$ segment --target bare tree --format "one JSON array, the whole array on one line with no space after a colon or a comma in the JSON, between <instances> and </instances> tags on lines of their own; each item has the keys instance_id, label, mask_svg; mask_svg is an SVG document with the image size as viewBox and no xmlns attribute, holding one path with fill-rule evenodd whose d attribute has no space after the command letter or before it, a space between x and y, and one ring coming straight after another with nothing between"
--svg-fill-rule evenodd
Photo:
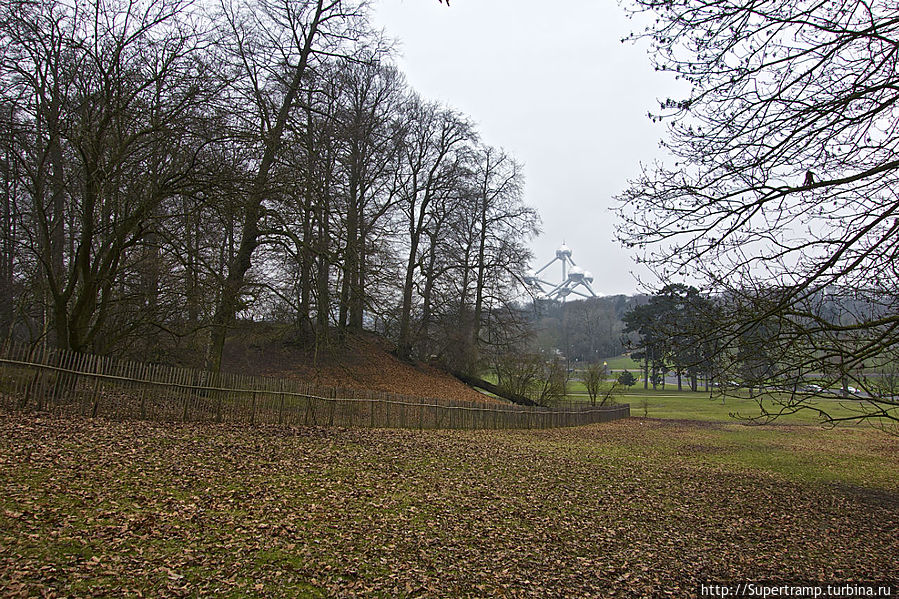
<instances>
[{"instance_id":1,"label":"bare tree","mask_svg":"<svg viewBox=\"0 0 899 599\"><path fill-rule=\"evenodd\" d=\"M213 333L208 368L219 370L227 330L238 310L253 255L260 242L260 222L265 212L265 202L271 193L271 178L288 123L298 104L308 69L318 53L338 51L347 39L359 34L361 9L354 5L336 0L285 0L281 2L222 2L220 17L225 24L221 37L239 85L234 88L242 106L235 115L238 120L247 119L244 130L252 134L257 151L236 253L227 266L227 272L213 320ZM319 276L327 277L327 265L322 265L324 273ZM245 113L247 104L253 112Z\"/></svg>"},{"instance_id":2,"label":"bare tree","mask_svg":"<svg viewBox=\"0 0 899 599\"><path fill-rule=\"evenodd\" d=\"M470 344L473 352L470 358L471 364L476 364L481 343L481 330L485 323L486 306L491 306L490 283L502 282L508 291L517 288L531 255L526 246L527 241L538 232L539 218L534 210L522 202L523 178L521 165L502 150L488 146L480 146L478 150L478 165L475 172L474 219L476 236L473 269L474 296Z\"/></svg>"},{"instance_id":3,"label":"bare tree","mask_svg":"<svg viewBox=\"0 0 899 599\"><path fill-rule=\"evenodd\" d=\"M625 244L645 249L645 260L665 282L684 277L699 282L723 304L729 317L719 335L735 340L765 324L776 323L776 338L784 349L758 383L801 383L807 360L822 353L831 357L825 383L836 385L872 361L880 361L899 341L899 198L896 194L899 172L896 101L899 96L899 19L890 3L784 0L767 2L692 0L635 0L634 10L655 12L656 22L641 36L651 39L656 67L686 81L691 89L685 98L665 100L652 118L669 122L667 147L675 163L647 168L622 196L620 237ZM869 397L849 420L899 421L896 398ZM796 394L783 401L782 410L815 409L828 422L840 420ZM828 287L854 310L832 315L833 302L821 300Z\"/></svg>"},{"instance_id":4,"label":"bare tree","mask_svg":"<svg viewBox=\"0 0 899 599\"><path fill-rule=\"evenodd\" d=\"M462 334L467 343L507 346L525 334L509 298L528 254L523 244L537 219L521 202L520 168L500 150L477 147L477 136L465 116L410 94L383 41L368 28L365 3L334 0L219 0L211 4L180 0L102 0L68 3L52 0L13 0L0 4L0 313L2 332L75 350L136 355L220 368L227 334L238 318L290 320L297 341L318 343L370 325L389 335L408 359L424 338L443 355ZM462 312L473 328L457 326Z\"/></svg>"},{"instance_id":5,"label":"bare tree","mask_svg":"<svg viewBox=\"0 0 899 599\"><path fill-rule=\"evenodd\" d=\"M598 362L591 362L586 367L582 375L582 380L585 386L588 395L591 401L591 405L595 406L597 397L603 382L607 374L606 369L603 365Z\"/></svg>"},{"instance_id":6,"label":"bare tree","mask_svg":"<svg viewBox=\"0 0 899 599\"><path fill-rule=\"evenodd\" d=\"M515 397L525 397L540 405L546 406L554 404L564 399L567 393L568 374L562 361L555 359L549 359L539 354L516 351L506 351L495 363L498 382L498 387Z\"/></svg>"},{"instance_id":7,"label":"bare tree","mask_svg":"<svg viewBox=\"0 0 899 599\"><path fill-rule=\"evenodd\" d=\"M0 227L0 336L11 336L15 325L15 305L21 294L17 289L17 271L21 272L18 234L21 209L17 206L19 195L18 190L20 182L18 173L16 156L17 148L14 137L14 124L15 106L11 103L3 103L1 122L2 132L0 167Z\"/></svg>"},{"instance_id":8,"label":"bare tree","mask_svg":"<svg viewBox=\"0 0 899 599\"><path fill-rule=\"evenodd\" d=\"M407 236L408 252L402 288L402 301L399 324L398 355L403 359L411 359L413 342L412 318L415 285L421 262L422 239L434 216L439 216L440 211L433 210L450 194L456 193L460 185L460 171L466 158L465 145L473 140L473 132L469 123L452 111L420 100L416 95L408 101L404 116L405 140L403 144L400 195L400 203L403 213Z\"/></svg>"},{"instance_id":9,"label":"bare tree","mask_svg":"<svg viewBox=\"0 0 899 599\"><path fill-rule=\"evenodd\" d=\"M381 225L381 221L393 208L396 200L389 187L399 147L396 121L404 91L404 81L396 69L381 62L376 47L372 54L347 61L341 70L340 85L344 104L338 115L340 133L344 141L344 148L339 160L346 179L345 208L345 235L343 269L338 325L341 330L348 328L357 332L363 329L363 312L369 302L366 293L367 250L372 244L372 233Z\"/></svg>"},{"instance_id":10,"label":"bare tree","mask_svg":"<svg viewBox=\"0 0 899 599\"><path fill-rule=\"evenodd\" d=\"M101 352L121 330L107 325L118 304L132 292L124 274L135 265L132 250L145 242L162 202L183 192L192 166L192 120L207 91L196 87L195 55L203 40L193 22L190 4L181 1L151 0L144 2L91 2L68 5L50 1L4 3L4 51L0 68L11 117L6 123L21 180L19 195L30 198L30 206L21 215L26 250L33 256L40 275L35 295L46 315L44 328L60 347L82 351L90 347Z\"/></svg>"}]
</instances>

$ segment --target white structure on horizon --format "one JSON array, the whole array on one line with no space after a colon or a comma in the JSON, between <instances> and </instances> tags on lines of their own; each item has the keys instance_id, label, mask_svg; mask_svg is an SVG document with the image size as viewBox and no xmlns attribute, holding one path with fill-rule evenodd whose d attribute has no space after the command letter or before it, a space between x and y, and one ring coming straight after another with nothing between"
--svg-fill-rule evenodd
<instances>
[{"instance_id":1,"label":"white structure on horizon","mask_svg":"<svg viewBox=\"0 0 899 599\"><path fill-rule=\"evenodd\" d=\"M593 275L589 272L577 266L571 257L573 251L564 244L556 250L555 256L551 261L531 275L524 278L524 282L535 291L540 299L548 299L564 301L566 297L572 294L586 298L598 296L592 289ZM561 262L562 275L560 284L552 283L540 278L541 273L557 261ZM578 289L580 286L589 293L589 295Z\"/></svg>"}]
</instances>

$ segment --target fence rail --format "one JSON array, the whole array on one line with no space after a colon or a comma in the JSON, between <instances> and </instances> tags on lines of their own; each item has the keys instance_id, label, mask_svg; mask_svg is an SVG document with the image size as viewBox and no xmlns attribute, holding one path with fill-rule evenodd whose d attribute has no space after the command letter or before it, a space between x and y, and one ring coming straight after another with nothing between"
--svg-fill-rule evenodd
<instances>
[{"instance_id":1,"label":"fence rail","mask_svg":"<svg viewBox=\"0 0 899 599\"><path fill-rule=\"evenodd\" d=\"M129 419L260 424L352 426L393 428L504 429L568 427L608 421L630 416L629 405L593 407L571 403L550 408L411 397L385 392L319 387L294 380L232 374L141 363L47 348L8 343L0 349L0 409L8 411L45 411L62 415L78 415L119 420Z\"/></svg>"}]
</instances>

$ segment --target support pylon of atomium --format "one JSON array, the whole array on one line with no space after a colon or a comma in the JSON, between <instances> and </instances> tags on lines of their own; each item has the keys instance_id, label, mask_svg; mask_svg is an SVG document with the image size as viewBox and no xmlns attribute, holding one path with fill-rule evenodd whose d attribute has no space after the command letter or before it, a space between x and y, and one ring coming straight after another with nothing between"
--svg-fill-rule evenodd
<instances>
[{"instance_id":1,"label":"support pylon of atomium","mask_svg":"<svg viewBox=\"0 0 899 599\"><path fill-rule=\"evenodd\" d=\"M529 276L524 278L524 282L537 294L540 299L544 298L561 301L572 294L586 298L598 296L592 288L593 276L590 272L578 267L571 258L572 250L564 244L556 250L554 258L544 266ZM541 274L556 262L561 262L561 282L553 283L541 278Z\"/></svg>"}]
</instances>

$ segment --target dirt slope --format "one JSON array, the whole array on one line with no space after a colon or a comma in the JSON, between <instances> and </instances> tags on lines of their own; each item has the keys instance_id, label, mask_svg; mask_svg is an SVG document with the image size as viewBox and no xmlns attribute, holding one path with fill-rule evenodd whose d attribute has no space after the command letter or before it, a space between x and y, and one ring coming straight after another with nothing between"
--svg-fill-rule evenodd
<instances>
[{"instance_id":1,"label":"dirt slope","mask_svg":"<svg viewBox=\"0 0 899 599\"><path fill-rule=\"evenodd\" d=\"M231 372L296 379L323 386L363 390L375 390L426 398L435 397L468 401L497 401L461 383L458 379L439 369L425 364L409 364L399 360L389 352L388 343L371 333L353 337L344 347L335 345L319 350L318 354L278 340L271 330L261 330L257 327L253 331L243 330L228 340L223 361L223 369Z\"/></svg>"}]
</instances>

